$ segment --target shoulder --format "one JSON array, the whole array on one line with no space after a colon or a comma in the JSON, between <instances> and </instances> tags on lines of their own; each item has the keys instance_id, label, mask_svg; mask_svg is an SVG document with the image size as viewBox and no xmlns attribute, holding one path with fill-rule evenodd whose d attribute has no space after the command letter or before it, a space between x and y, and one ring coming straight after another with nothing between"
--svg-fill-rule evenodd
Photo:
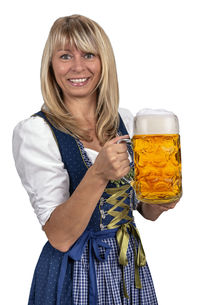
<instances>
[{"instance_id":1,"label":"shoulder","mask_svg":"<svg viewBox=\"0 0 200 305\"><path fill-rule=\"evenodd\" d=\"M43 134L50 133L50 129L48 125L43 118L42 118L38 116L32 116L30 117L25 119L21 121L14 127L13 133L14 137L15 135L22 136L30 133L31 135L37 134L42 136Z\"/></svg>"},{"instance_id":2,"label":"shoulder","mask_svg":"<svg viewBox=\"0 0 200 305\"><path fill-rule=\"evenodd\" d=\"M126 108L121 108L121 107L118 109L120 114L123 118L133 119L134 116L133 115L130 110Z\"/></svg>"},{"instance_id":3,"label":"shoulder","mask_svg":"<svg viewBox=\"0 0 200 305\"><path fill-rule=\"evenodd\" d=\"M119 113L123 121L128 132L130 137L132 138L133 134L133 125L134 117L130 110L129 110L125 108L119 108Z\"/></svg>"},{"instance_id":4,"label":"shoulder","mask_svg":"<svg viewBox=\"0 0 200 305\"><path fill-rule=\"evenodd\" d=\"M42 150L47 152L47 148L50 153L56 153L56 155L59 155L58 152L57 144L56 143L50 127L44 119L38 116L32 116L30 117L25 119L21 121L14 127L13 134L12 142L13 148L13 153L15 157L22 149L26 148L26 150L38 151L38 152Z\"/></svg>"},{"instance_id":5,"label":"shoulder","mask_svg":"<svg viewBox=\"0 0 200 305\"><path fill-rule=\"evenodd\" d=\"M13 134L13 142L17 144L17 143L24 142L32 144L42 142L46 143L46 144L54 142L54 138L51 129L48 124L42 117L36 116L32 116L28 118L21 121L14 127Z\"/></svg>"}]
</instances>

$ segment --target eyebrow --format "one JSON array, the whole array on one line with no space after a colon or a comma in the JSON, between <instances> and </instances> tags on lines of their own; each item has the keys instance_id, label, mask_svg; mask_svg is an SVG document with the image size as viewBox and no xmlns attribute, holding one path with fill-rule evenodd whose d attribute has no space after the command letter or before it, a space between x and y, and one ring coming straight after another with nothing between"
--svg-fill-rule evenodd
<instances>
[{"instance_id":1,"label":"eyebrow","mask_svg":"<svg viewBox=\"0 0 200 305\"><path fill-rule=\"evenodd\" d=\"M58 49L56 52L56 53L59 52L63 51L64 52L68 52L73 53L73 51L69 49ZM81 53L94 53L95 55L95 52L89 51L81 51Z\"/></svg>"},{"instance_id":2,"label":"eyebrow","mask_svg":"<svg viewBox=\"0 0 200 305\"><path fill-rule=\"evenodd\" d=\"M58 52L62 51L73 52L71 50L67 49L60 49L56 51Z\"/></svg>"}]
</instances>

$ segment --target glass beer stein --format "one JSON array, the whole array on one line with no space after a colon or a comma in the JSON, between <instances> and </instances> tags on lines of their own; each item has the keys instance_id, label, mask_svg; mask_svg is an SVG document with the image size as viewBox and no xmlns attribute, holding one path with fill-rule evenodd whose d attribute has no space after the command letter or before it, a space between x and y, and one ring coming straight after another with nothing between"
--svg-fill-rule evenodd
<instances>
[{"instance_id":1,"label":"glass beer stein","mask_svg":"<svg viewBox=\"0 0 200 305\"><path fill-rule=\"evenodd\" d=\"M178 118L174 113L164 110L143 109L137 113L134 119L134 135L132 140L134 155L134 181L130 182L134 189L138 200L146 203L157 204L174 202L174 201L179 200L182 195L182 184L180 139Z\"/></svg>"}]
</instances>

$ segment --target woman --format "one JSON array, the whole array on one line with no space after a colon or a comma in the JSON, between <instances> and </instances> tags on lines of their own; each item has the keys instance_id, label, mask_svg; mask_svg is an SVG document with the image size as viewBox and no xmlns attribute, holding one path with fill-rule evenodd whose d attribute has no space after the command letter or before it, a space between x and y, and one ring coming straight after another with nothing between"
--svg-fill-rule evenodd
<instances>
[{"instance_id":1,"label":"woman","mask_svg":"<svg viewBox=\"0 0 200 305\"><path fill-rule=\"evenodd\" d=\"M83 16L73 15L57 19L52 27L44 49L41 68L41 85L44 103L41 111L21 122L15 127L13 137L13 152L17 169L23 184L27 191L36 214L48 239L40 255L34 274L28 304L33 305L73 304L82 305L110 305L131 304L156 305L157 301L149 269L132 213L136 209L147 219L155 220L162 212L175 206L175 204L153 206L137 202L132 187L123 180L123 176L131 177L133 170L133 152L131 146L117 141L132 137L133 117L128 110L118 109L119 103L118 83L114 56L110 42L102 28L95 22Z\"/></svg>"}]
</instances>

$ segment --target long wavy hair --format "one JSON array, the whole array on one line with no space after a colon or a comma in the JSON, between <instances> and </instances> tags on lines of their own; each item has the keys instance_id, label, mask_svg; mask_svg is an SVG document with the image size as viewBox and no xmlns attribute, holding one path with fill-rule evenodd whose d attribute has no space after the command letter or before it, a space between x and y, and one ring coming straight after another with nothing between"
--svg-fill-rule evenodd
<instances>
[{"instance_id":1,"label":"long wavy hair","mask_svg":"<svg viewBox=\"0 0 200 305\"><path fill-rule=\"evenodd\" d=\"M80 139L90 142L93 140L88 131L79 127L78 121L68 110L66 105L63 100L63 96L62 91L55 79L54 72L52 66L52 57L55 50L59 47L64 48L67 42L71 46L75 46L79 51L93 53L99 56L101 61L101 76L99 82L94 90L97 90L97 103L95 116L96 120L96 134L101 145L116 136L119 123L118 113L119 101L119 92L116 65L113 50L109 38L101 27L94 21L86 17L79 15L70 15L72 16L62 17L55 21L51 29L44 48L41 65L41 87L44 103L41 110L45 113L50 122L58 129Z\"/></svg>"}]
</instances>

